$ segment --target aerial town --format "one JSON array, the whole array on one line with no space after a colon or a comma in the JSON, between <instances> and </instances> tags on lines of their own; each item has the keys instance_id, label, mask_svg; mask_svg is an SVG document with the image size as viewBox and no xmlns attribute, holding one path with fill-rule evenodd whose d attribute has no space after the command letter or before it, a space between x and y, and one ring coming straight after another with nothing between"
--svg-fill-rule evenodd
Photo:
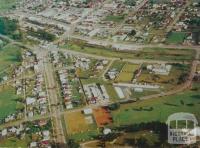
<instances>
[{"instance_id":1,"label":"aerial town","mask_svg":"<svg viewBox=\"0 0 200 148\"><path fill-rule=\"evenodd\" d=\"M195 123L200 122L200 0L195 0L0 0L0 148L123 148L147 148L164 147L168 148L175 147L200 147L200 125L196 127L187 120L185 128L181 119L168 126L167 121L172 114L181 112L193 114L196 118ZM186 129L190 127L190 134L195 131L195 142L177 145L169 142L169 127Z\"/></svg>"}]
</instances>

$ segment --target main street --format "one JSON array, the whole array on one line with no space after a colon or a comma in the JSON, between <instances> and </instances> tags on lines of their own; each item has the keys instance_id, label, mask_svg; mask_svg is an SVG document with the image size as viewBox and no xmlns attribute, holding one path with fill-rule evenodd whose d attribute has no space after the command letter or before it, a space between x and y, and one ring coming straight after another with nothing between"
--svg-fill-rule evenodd
<instances>
[{"instance_id":1,"label":"main street","mask_svg":"<svg viewBox=\"0 0 200 148\"><path fill-rule=\"evenodd\" d=\"M62 146L66 144L65 134L64 136L64 130L62 124L62 120L60 115L61 109L62 108L57 106L60 102L59 98L58 97L58 93L55 87L57 82L56 82L55 78L55 74L53 70L53 66L49 59L48 52L49 51L44 48L37 47L34 51L39 59L40 62L39 65L40 70L43 71L43 74L45 78L45 82L46 86L47 94L49 105L50 116L52 121L53 131L53 136L55 141L54 141L57 147L64 147Z\"/></svg>"}]
</instances>

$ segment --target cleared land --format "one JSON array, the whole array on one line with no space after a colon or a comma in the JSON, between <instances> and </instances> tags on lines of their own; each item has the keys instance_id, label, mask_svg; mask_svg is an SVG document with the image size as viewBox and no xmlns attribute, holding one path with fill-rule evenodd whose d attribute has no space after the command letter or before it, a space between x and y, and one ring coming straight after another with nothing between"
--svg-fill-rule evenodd
<instances>
[{"instance_id":1,"label":"cleared land","mask_svg":"<svg viewBox=\"0 0 200 148\"><path fill-rule=\"evenodd\" d=\"M144 122L157 121L166 122L168 116L173 113L180 112L186 112L193 113L197 118L199 122L200 120L200 114L199 110L200 106L200 85L198 84L194 84L193 87L194 89L189 90L172 96L168 96L160 98L156 98L140 102L140 101L135 103L123 105L121 105L120 109L116 110L112 112L112 115L114 122L115 125L124 125L138 123Z\"/></svg>"},{"instance_id":2,"label":"cleared land","mask_svg":"<svg viewBox=\"0 0 200 148\"><path fill-rule=\"evenodd\" d=\"M97 109L93 109L94 117L96 121L98 127L104 127L104 126L109 124L112 123L112 118L109 111L103 108L99 108Z\"/></svg>"}]
</instances>

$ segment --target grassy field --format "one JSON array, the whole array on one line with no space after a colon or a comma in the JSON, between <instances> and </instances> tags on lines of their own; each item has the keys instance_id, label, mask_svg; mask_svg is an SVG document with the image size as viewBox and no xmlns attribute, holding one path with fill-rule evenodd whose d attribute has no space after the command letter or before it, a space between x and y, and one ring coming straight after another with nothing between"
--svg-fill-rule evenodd
<instances>
[{"instance_id":1,"label":"grassy field","mask_svg":"<svg viewBox=\"0 0 200 148\"><path fill-rule=\"evenodd\" d=\"M77 111L77 112L66 113L64 116L67 132L69 137L71 138L78 142L90 140L92 140L94 136L98 135L98 132L96 124L94 120L93 119L93 123L88 123L88 122L85 117L86 117L81 111Z\"/></svg>"},{"instance_id":2,"label":"grassy field","mask_svg":"<svg viewBox=\"0 0 200 148\"><path fill-rule=\"evenodd\" d=\"M9 148L14 147L12 148L16 147L14 148L19 147L24 148L28 147L28 143L32 141L31 140L30 138L26 136L25 139L21 140L15 137L12 137L0 140L0 146L3 147L11 147Z\"/></svg>"},{"instance_id":3,"label":"grassy field","mask_svg":"<svg viewBox=\"0 0 200 148\"><path fill-rule=\"evenodd\" d=\"M170 114L178 112L185 112L194 113L197 118L199 122L200 120L200 114L199 110L200 106L200 84L196 84L192 86L194 87L192 88L196 88L197 91L193 90L189 90L172 96L168 96L160 98L156 98L130 104L121 105L120 109L117 110L112 112L112 115L114 120L114 124L118 126L119 125L124 125L143 122L158 121L165 122Z\"/></svg>"},{"instance_id":4,"label":"grassy field","mask_svg":"<svg viewBox=\"0 0 200 148\"><path fill-rule=\"evenodd\" d=\"M187 34L183 32L171 32L168 36L166 42L169 43L175 44L179 44L183 43L184 40L187 36Z\"/></svg>"},{"instance_id":5,"label":"grassy field","mask_svg":"<svg viewBox=\"0 0 200 148\"><path fill-rule=\"evenodd\" d=\"M21 48L17 46L9 44L5 46L1 49L0 50L0 72L4 70L5 69L9 68L11 65L15 64L19 64L21 61Z\"/></svg>"},{"instance_id":6,"label":"grassy field","mask_svg":"<svg viewBox=\"0 0 200 148\"><path fill-rule=\"evenodd\" d=\"M0 12L6 11L13 8L13 7L17 1L20 1L18 0L0 0Z\"/></svg>"},{"instance_id":7,"label":"grassy field","mask_svg":"<svg viewBox=\"0 0 200 148\"><path fill-rule=\"evenodd\" d=\"M114 61L110 67L109 69L116 69L116 71L120 72L126 63L122 61Z\"/></svg>"},{"instance_id":8,"label":"grassy field","mask_svg":"<svg viewBox=\"0 0 200 148\"><path fill-rule=\"evenodd\" d=\"M180 49L175 49L157 48L145 48L141 51L129 52L122 52L107 48L90 46L80 41L75 42L75 41L73 42L68 43L70 44L66 44L62 46L61 47L61 48L65 48L76 51L90 54L99 55L107 57L112 57L126 59L143 59L162 60L177 60L181 61L188 60L192 60L194 56L195 52L194 50Z\"/></svg>"},{"instance_id":9,"label":"grassy field","mask_svg":"<svg viewBox=\"0 0 200 148\"><path fill-rule=\"evenodd\" d=\"M84 132L71 135L70 138L74 139L76 142L82 142L90 140L93 140L94 138L95 137L99 134L97 130L91 130L93 131L88 131Z\"/></svg>"},{"instance_id":10,"label":"grassy field","mask_svg":"<svg viewBox=\"0 0 200 148\"><path fill-rule=\"evenodd\" d=\"M0 119L4 118L5 117L10 114L15 113L16 109L20 106L19 105L16 100L18 99L18 96L15 95L15 89L14 89L10 87L3 87L5 88L0 87Z\"/></svg>"},{"instance_id":11,"label":"grassy field","mask_svg":"<svg viewBox=\"0 0 200 148\"><path fill-rule=\"evenodd\" d=\"M124 16L122 15L116 15L118 16L112 15L108 15L105 19L105 21L109 21L118 22L122 21L124 18Z\"/></svg>"},{"instance_id":12,"label":"grassy field","mask_svg":"<svg viewBox=\"0 0 200 148\"><path fill-rule=\"evenodd\" d=\"M96 125L95 122L91 124L87 122L88 121L84 118L87 117L82 113L80 112L82 111L77 111L79 112L75 112L67 113L65 116L65 121L67 124L67 128L68 134L72 134L71 135L79 133L83 133L87 131L90 131L96 129Z\"/></svg>"},{"instance_id":13,"label":"grassy field","mask_svg":"<svg viewBox=\"0 0 200 148\"><path fill-rule=\"evenodd\" d=\"M120 73L116 79L117 82L131 82L134 76L134 72L138 69L139 69L140 66L139 65L131 64L128 63L126 64L125 65Z\"/></svg>"}]
</instances>

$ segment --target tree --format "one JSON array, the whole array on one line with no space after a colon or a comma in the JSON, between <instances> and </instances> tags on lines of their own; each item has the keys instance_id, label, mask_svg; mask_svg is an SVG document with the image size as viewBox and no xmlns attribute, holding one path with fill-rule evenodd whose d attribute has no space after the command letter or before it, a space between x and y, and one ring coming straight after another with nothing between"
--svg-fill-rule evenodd
<instances>
[{"instance_id":1,"label":"tree","mask_svg":"<svg viewBox=\"0 0 200 148\"><path fill-rule=\"evenodd\" d=\"M136 35L136 31L134 30L130 30L132 31L128 34L131 36L135 36Z\"/></svg>"},{"instance_id":2,"label":"tree","mask_svg":"<svg viewBox=\"0 0 200 148\"><path fill-rule=\"evenodd\" d=\"M73 140L75 139L69 139L67 143L69 148L79 148L81 146L76 142Z\"/></svg>"},{"instance_id":3,"label":"tree","mask_svg":"<svg viewBox=\"0 0 200 148\"><path fill-rule=\"evenodd\" d=\"M135 6L136 5L136 1L134 0L125 0L125 4L131 6Z\"/></svg>"},{"instance_id":4,"label":"tree","mask_svg":"<svg viewBox=\"0 0 200 148\"><path fill-rule=\"evenodd\" d=\"M138 139L137 142L138 147L144 148L142 147L148 147L148 144L146 139L142 137Z\"/></svg>"},{"instance_id":5,"label":"tree","mask_svg":"<svg viewBox=\"0 0 200 148\"><path fill-rule=\"evenodd\" d=\"M0 33L4 35L11 35L12 34L17 30L18 26L17 27L18 21L16 20L11 20L7 18L3 17L0 17Z\"/></svg>"}]
</instances>

